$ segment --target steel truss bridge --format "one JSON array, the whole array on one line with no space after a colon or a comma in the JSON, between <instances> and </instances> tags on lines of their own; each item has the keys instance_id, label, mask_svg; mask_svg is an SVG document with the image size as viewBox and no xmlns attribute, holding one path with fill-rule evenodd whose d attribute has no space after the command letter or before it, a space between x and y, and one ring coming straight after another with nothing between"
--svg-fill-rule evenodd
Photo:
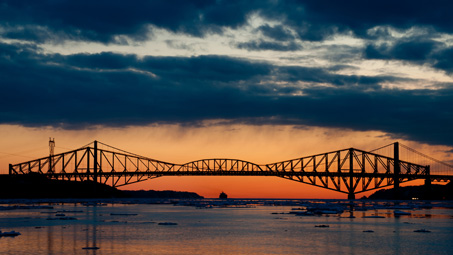
<instances>
[{"instance_id":1,"label":"steel truss bridge","mask_svg":"<svg viewBox=\"0 0 453 255\"><path fill-rule=\"evenodd\" d=\"M9 165L9 175L15 175L35 173L43 175L51 179L85 181L93 181L117 187L164 176L275 176L347 194L349 199L354 199L356 194L363 192L391 186L398 188L400 183L421 179L428 185L433 181L452 181L453 175L447 174L432 174L431 170L429 165L422 165L401 160L399 156L399 143L393 143L393 157L382 155L353 148L344 149L295 159L262 165L242 160L221 158L197 160L183 164L177 164L156 160L120 150L102 143L96 141L78 149L21 163ZM99 148L98 143L104 145L109 149Z\"/></svg>"}]
</instances>

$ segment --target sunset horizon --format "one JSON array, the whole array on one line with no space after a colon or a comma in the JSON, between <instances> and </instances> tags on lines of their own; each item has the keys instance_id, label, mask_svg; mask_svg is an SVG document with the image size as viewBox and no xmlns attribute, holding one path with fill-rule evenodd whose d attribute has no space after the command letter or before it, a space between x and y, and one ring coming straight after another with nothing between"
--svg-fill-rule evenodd
<instances>
[{"instance_id":1,"label":"sunset horizon","mask_svg":"<svg viewBox=\"0 0 453 255\"><path fill-rule=\"evenodd\" d=\"M387 0L145 0L131 1L97 0L0 0L0 254L150 254L154 255L245 254L381 255L453 254L453 14L453 1Z\"/></svg>"},{"instance_id":2,"label":"sunset horizon","mask_svg":"<svg viewBox=\"0 0 453 255\"><path fill-rule=\"evenodd\" d=\"M0 136L0 174L8 174L10 164L17 164L49 155L48 138L55 138L55 154L75 149L96 140L145 157L180 164L202 159L221 158L238 159L260 164L266 164L349 148L369 151L398 142L449 166L453 164L453 21L449 12L453 4L444 1L416 2L374 1L279 1L142 1L138 3L109 1L22 1L0 0ZM165 177L123 186L127 189L183 190L196 192L206 197L216 197L223 189L230 197L291 198L346 198L346 194L275 177ZM373 191L365 191L356 197L369 196ZM359 184L367 187L375 182L369 181Z\"/></svg>"},{"instance_id":3,"label":"sunset horizon","mask_svg":"<svg viewBox=\"0 0 453 255\"><path fill-rule=\"evenodd\" d=\"M217 198L221 192L227 192L230 198L247 199L343 199L347 199L347 194L333 190L327 190L322 187L318 187L297 181L284 179L274 176L259 177L255 176L162 176L162 177L145 180L135 183L119 187L120 190L156 190L160 191L169 190L189 192L193 192L206 198ZM264 162L253 162L247 158L231 157L223 157L219 154L214 154L206 153L204 157L188 159L184 162L179 162L152 157L142 154L138 154L128 149L106 144L101 141L96 140L84 145L91 147L96 143L97 148L115 151L166 162L179 165L183 165L190 162L200 160L207 160L219 158L223 159L242 160L265 167L265 164L276 163L281 161L327 153L338 149L343 150L352 148L353 147L333 148L322 151L314 151L309 154L291 158L281 158L277 160ZM393 187L384 187L368 191L357 193L357 198L367 197L380 189L388 189ZM423 180L414 180L402 184L401 186L423 185ZM71 151L70 148L55 146L57 148L55 155ZM50 155L42 155L36 158L48 158ZM393 147L394 143L390 143L383 147ZM84 146L79 146L71 149L74 150ZM54 142L56 142L54 138L50 138ZM255 153L250 153L256 155L256 150Z\"/></svg>"}]
</instances>

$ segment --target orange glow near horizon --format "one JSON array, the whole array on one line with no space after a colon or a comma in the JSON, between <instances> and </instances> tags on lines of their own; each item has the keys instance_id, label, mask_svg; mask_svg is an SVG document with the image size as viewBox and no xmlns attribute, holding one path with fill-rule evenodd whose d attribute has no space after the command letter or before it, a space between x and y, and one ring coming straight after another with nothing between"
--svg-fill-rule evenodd
<instances>
[{"instance_id":1,"label":"orange glow near horizon","mask_svg":"<svg viewBox=\"0 0 453 255\"><path fill-rule=\"evenodd\" d=\"M347 194L341 193L310 185L284 179L277 177L263 177L239 176L235 177L229 176L219 176L215 177L209 176L183 176L181 177L162 177L126 186L120 187L123 190L138 190L142 189L167 190L174 190L175 184L178 184L178 191L185 191L194 192L207 198L217 198L222 191L226 193L229 198L280 198L297 199L306 198L329 199L343 199L347 198ZM360 193L357 198L363 197Z\"/></svg>"},{"instance_id":2,"label":"orange glow near horizon","mask_svg":"<svg viewBox=\"0 0 453 255\"><path fill-rule=\"evenodd\" d=\"M0 174L8 174L8 163L15 164L47 156L49 152L48 141L49 137L56 138L55 154L75 149L96 140L123 150L158 160L179 164L201 159L220 158L240 159L258 164L272 163L352 147L365 150L372 150L397 140L381 132L373 131L363 132L339 129L312 127L298 127L287 125L274 126L268 125L259 126L245 125L218 125L209 123L204 126L196 127L187 127L176 125L157 125L142 127L108 128L99 127L87 130L67 130L51 128L29 128L11 125L0 125L1 138L0 143ZM137 189L171 190L195 192L207 198L217 197L222 190L232 198L304 198L345 199L346 194L276 177L238 177L224 176L220 177L204 176L194 177L185 176L181 177L162 177L122 187L120 189L139 190ZM399 139L400 142L443 160L448 156L449 146L432 146ZM373 193L373 191L357 194L356 198ZM407 185L414 185L411 181Z\"/></svg>"}]
</instances>

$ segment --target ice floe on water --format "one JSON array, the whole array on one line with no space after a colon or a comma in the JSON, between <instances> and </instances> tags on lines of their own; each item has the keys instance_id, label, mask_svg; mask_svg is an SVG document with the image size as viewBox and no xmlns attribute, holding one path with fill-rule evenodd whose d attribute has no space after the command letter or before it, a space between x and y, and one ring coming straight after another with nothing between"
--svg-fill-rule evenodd
<instances>
[{"instance_id":1,"label":"ice floe on water","mask_svg":"<svg viewBox=\"0 0 453 255\"><path fill-rule=\"evenodd\" d=\"M14 231L10 231L4 232L0 231L0 237L14 237L20 235L22 234L19 232Z\"/></svg>"},{"instance_id":2,"label":"ice floe on water","mask_svg":"<svg viewBox=\"0 0 453 255\"><path fill-rule=\"evenodd\" d=\"M82 213L85 211L81 210L61 210L57 211L57 213Z\"/></svg>"},{"instance_id":3,"label":"ice floe on water","mask_svg":"<svg viewBox=\"0 0 453 255\"><path fill-rule=\"evenodd\" d=\"M29 210L46 209L52 209L55 207L50 206L32 205L14 205L10 206L0 206L0 211L13 210Z\"/></svg>"},{"instance_id":4,"label":"ice floe on water","mask_svg":"<svg viewBox=\"0 0 453 255\"><path fill-rule=\"evenodd\" d=\"M49 217L45 219L48 220L68 220L72 221L73 220L77 220L77 218L73 217L65 216L61 216L63 217Z\"/></svg>"},{"instance_id":5,"label":"ice floe on water","mask_svg":"<svg viewBox=\"0 0 453 255\"><path fill-rule=\"evenodd\" d=\"M308 211L304 211L300 212L296 212L295 215L298 216L313 216L315 215L314 212Z\"/></svg>"},{"instance_id":6,"label":"ice floe on water","mask_svg":"<svg viewBox=\"0 0 453 255\"><path fill-rule=\"evenodd\" d=\"M430 233L431 231L424 229L417 229L419 230L414 230L414 232L425 233Z\"/></svg>"},{"instance_id":7,"label":"ice floe on water","mask_svg":"<svg viewBox=\"0 0 453 255\"><path fill-rule=\"evenodd\" d=\"M98 247L84 247L81 249L88 250L96 250L101 248Z\"/></svg>"},{"instance_id":8,"label":"ice floe on water","mask_svg":"<svg viewBox=\"0 0 453 255\"><path fill-rule=\"evenodd\" d=\"M136 216L139 214L135 213L110 213L111 216Z\"/></svg>"},{"instance_id":9,"label":"ice floe on water","mask_svg":"<svg viewBox=\"0 0 453 255\"><path fill-rule=\"evenodd\" d=\"M179 225L177 223L173 222L159 222L158 225Z\"/></svg>"},{"instance_id":10,"label":"ice floe on water","mask_svg":"<svg viewBox=\"0 0 453 255\"><path fill-rule=\"evenodd\" d=\"M393 212L395 216L410 215L411 215L411 212L407 212L398 210L396 210Z\"/></svg>"}]
</instances>

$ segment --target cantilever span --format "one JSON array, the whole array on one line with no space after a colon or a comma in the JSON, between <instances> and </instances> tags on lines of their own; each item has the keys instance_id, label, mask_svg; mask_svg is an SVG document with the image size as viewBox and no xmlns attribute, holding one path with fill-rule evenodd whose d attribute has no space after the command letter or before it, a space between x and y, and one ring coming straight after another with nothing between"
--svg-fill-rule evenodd
<instances>
[{"instance_id":1,"label":"cantilever span","mask_svg":"<svg viewBox=\"0 0 453 255\"><path fill-rule=\"evenodd\" d=\"M78 149L9 166L9 174L27 174L34 173L43 175L53 179L86 181L90 180L110 185L116 187L164 176L259 176L274 176L348 194L348 198L354 198L355 194L388 186L398 187L400 183L406 182L417 179L423 179L429 184L432 180L451 181L453 175L433 175L429 166L409 162L400 160L398 152L398 143L394 144L395 152L393 157L386 156L353 148L335 151L279 162L261 165L238 159L208 159L198 160L182 164L177 164L156 160L120 150L113 147L109 149L99 148L98 142L94 141L92 146L86 146Z\"/></svg>"},{"instance_id":2,"label":"cantilever span","mask_svg":"<svg viewBox=\"0 0 453 255\"><path fill-rule=\"evenodd\" d=\"M256 164L246 161L234 159L204 159L187 163L182 165L177 169L176 173L183 175L194 175L192 174L201 175L241 175L245 176L266 175L270 175L270 173L262 169L262 167Z\"/></svg>"}]
</instances>

